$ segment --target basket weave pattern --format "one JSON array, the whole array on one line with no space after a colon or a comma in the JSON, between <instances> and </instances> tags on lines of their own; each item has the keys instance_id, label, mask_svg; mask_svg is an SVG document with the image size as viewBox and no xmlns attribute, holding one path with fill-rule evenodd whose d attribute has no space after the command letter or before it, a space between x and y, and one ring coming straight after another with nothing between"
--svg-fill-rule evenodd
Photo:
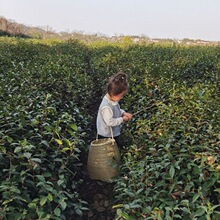
<instances>
[{"instance_id":1,"label":"basket weave pattern","mask_svg":"<svg viewBox=\"0 0 220 220\"><path fill-rule=\"evenodd\" d=\"M91 179L95 179L105 181L110 181L119 174L120 156L119 150L117 145L114 139L110 138L107 138L103 139L99 139L92 141L89 149L89 153L88 157L87 166L88 173Z\"/></svg>"}]
</instances>

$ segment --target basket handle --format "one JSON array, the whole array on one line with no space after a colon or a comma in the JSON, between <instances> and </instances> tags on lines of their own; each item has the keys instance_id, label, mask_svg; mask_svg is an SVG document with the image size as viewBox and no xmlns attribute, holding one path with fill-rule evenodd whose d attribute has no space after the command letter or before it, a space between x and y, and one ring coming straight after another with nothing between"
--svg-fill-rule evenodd
<instances>
[{"instance_id":1,"label":"basket handle","mask_svg":"<svg viewBox=\"0 0 220 220\"><path fill-rule=\"evenodd\" d=\"M114 140L115 142L113 135L112 127L110 126L111 137L113 141ZM98 139L98 134L97 132L96 139L97 141Z\"/></svg>"}]
</instances>

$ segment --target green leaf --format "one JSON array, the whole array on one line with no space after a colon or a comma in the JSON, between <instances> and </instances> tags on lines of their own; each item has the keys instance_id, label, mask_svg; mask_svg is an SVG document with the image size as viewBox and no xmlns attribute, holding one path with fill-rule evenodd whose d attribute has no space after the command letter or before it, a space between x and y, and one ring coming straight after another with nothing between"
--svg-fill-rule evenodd
<instances>
[{"instance_id":1,"label":"green leaf","mask_svg":"<svg viewBox=\"0 0 220 220\"><path fill-rule=\"evenodd\" d=\"M220 188L218 188L213 191L215 191L219 193L220 193Z\"/></svg>"},{"instance_id":2,"label":"green leaf","mask_svg":"<svg viewBox=\"0 0 220 220\"><path fill-rule=\"evenodd\" d=\"M60 180L60 178L57 183L59 186L63 184L64 182L64 180Z\"/></svg>"},{"instance_id":3,"label":"green leaf","mask_svg":"<svg viewBox=\"0 0 220 220\"><path fill-rule=\"evenodd\" d=\"M131 197L135 197L135 194L132 192L127 192L127 194Z\"/></svg>"},{"instance_id":4,"label":"green leaf","mask_svg":"<svg viewBox=\"0 0 220 220\"><path fill-rule=\"evenodd\" d=\"M20 147L16 147L14 151L14 153L17 153L21 151L23 149Z\"/></svg>"},{"instance_id":5,"label":"green leaf","mask_svg":"<svg viewBox=\"0 0 220 220\"><path fill-rule=\"evenodd\" d=\"M69 147L71 147L73 144L67 139L65 140ZM68 149L69 149L69 148L68 147Z\"/></svg>"},{"instance_id":6,"label":"green leaf","mask_svg":"<svg viewBox=\"0 0 220 220\"><path fill-rule=\"evenodd\" d=\"M41 163L41 159L37 158L31 158L31 161L35 161L36 162Z\"/></svg>"},{"instance_id":7,"label":"green leaf","mask_svg":"<svg viewBox=\"0 0 220 220\"><path fill-rule=\"evenodd\" d=\"M11 198L13 199L6 200L1 204L4 205L5 205L13 201L15 199Z\"/></svg>"},{"instance_id":8,"label":"green leaf","mask_svg":"<svg viewBox=\"0 0 220 220\"><path fill-rule=\"evenodd\" d=\"M27 152L28 153L24 153L24 158L25 156L28 160L30 158L32 154Z\"/></svg>"},{"instance_id":9,"label":"green leaf","mask_svg":"<svg viewBox=\"0 0 220 220\"><path fill-rule=\"evenodd\" d=\"M190 209L189 209L185 207L184 207L180 209L189 214L191 214Z\"/></svg>"},{"instance_id":10,"label":"green leaf","mask_svg":"<svg viewBox=\"0 0 220 220\"><path fill-rule=\"evenodd\" d=\"M78 129L77 125L75 124L70 124L70 127L75 131L79 130Z\"/></svg>"},{"instance_id":11,"label":"green leaf","mask_svg":"<svg viewBox=\"0 0 220 220\"><path fill-rule=\"evenodd\" d=\"M32 202L28 204L28 207L34 209L35 209L37 205L35 204L37 203Z\"/></svg>"},{"instance_id":12,"label":"green leaf","mask_svg":"<svg viewBox=\"0 0 220 220\"><path fill-rule=\"evenodd\" d=\"M59 217L61 213L61 212L60 208L56 208L54 211L54 214Z\"/></svg>"},{"instance_id":13,"label":"green leaf","mask_svg":"<svg viewBox=\"0 0 220 220\"><path fill-rule=\"evenodd\" d=\"M65 152L70 150L70 148L69 147L65 147L63 148L62 148L61 152Z\"/></svg>"},{"instance_id":14,"label":"green leaf","mask_svg":"<svg viewBox=\"0 0 220 220\"><path fill-rule=\"evenodd\" d=\"M205 214L205 210L201 208L199 208L196 212L194 216L194 217L199 216L203 216Z\"/></svg>"},{"instance_id":15,"label":"green leaf","mask_svg":"<svg viewBox=\"0 0 220 220\"><path fill-rule=\"evenodd\" d=\"M45 180L44 176L40 175L36 175L36 177L37 177L39 181L44 182L45 182Z\"/></svg>"},{"instance_id":16,"label":"green leaf","mask_svg":"<svg viewBox=\"0 0 220 220\"><path fill-rule=\"evenodd\" d=\"M125 205L121 204L118 204L111 207L114 209L116 209L121 208Z\"/></svg>"},{"instance_id":17,"label":"green leaf","mask_svg":"<svg viewBox=\"0 0 220 220\"><path fill-rule=\"evenodd\" d=\"M37 210L38 217L41 219L44 214L43 208L39 208L41 209Z\"/></svg>"},{"instance_id":18,"label":"green leaf","mask_svg":"<svg viewBox=\"0 0 220 220\"><path fill-rule=\"evenodd\" d=\"M195 194L194 195L192 199L192 203L193 203L201 196L197 193Z\"/></svg>"},{"instance_id":19,"label":"green leaf","mask_svg":"<svg viewBox=\"0 0 220 220\"><path fill-rule=\"evenodd\" d=\"M174 166L171 166L169 172L170 175L173 180L173 178L175 173L175 169Z\"/></svg>"},{"instance_id":20,"label":"green leaf","mask_svg":"<svg viewBox=\"0 0 220 220\"><path fill-rule=\"evenodd\" d=\"M42 140L41 143L48 147L49 147L49 145L47 141L46 140Z\"/></svg>"},{"instance_id":21,"label":"green leaf","mask_svg":"<svg viewBox=\"0 0 220 220\"><path fill-rule=\"evenodd\" d=\"M180 204L183 205L188 206L189 204L189 200L183 199L185 200L182 200Z\"/></svg>"},{"instance_id":22,"label":"green leaf","mask_svg":"<svg viewBox=\"0 0 220 220\"><path fill-rule=\"evenodd\" d=\"M60 145L64 144L61 142L63 141L55 138L54 140Z\"/></svg>"},{"instance_id":23,"label":"green leaf","mask_svg":"<svg viewBox=\"0 0 220 220\"><path fill-rule=\"evenodd\" d=\"M67 205L68 204L64 201L60 202L60 203L62 210L65 210Z\"/></svg>"},{"instance_id":24,"label":"green leaf","mask_svg":"<svg viewBox=\"0 0 220 220\"><path fill-rule=\"evenodd\" d=\"M46 203L48 198L46 197L48 196L43 196L40 201L40 205L42 206Z\"/></svg>"},{"instance_id":25,"label":"green leaf","mask_svg":"<svg viewBox=\"0 0 220 220\"><path fill-rule=\"evenodd\" d=\"M39 122L37 119L32 119L32 125L36 125L40 123Z\"/></svg>"},{"instance_id":26,"label":"green leaf","mask_svg":"<svg viewBox=\"0 0 220 220\"><path fill-rule=\"evenodd\" d=\"M144 189L145 188L140 188L136 193L137 195L141 193Z\"/></svg>"},{"instance_id":27,"label":"green leaf","mask_svg":"<svg viewBox=\"0 0 220 220\"><path fill-rule=\"evenodd\" d=\"M142 206L138 204L131 204L130 207L131 209L142 208Z\"/></svg>"},{"instance_id":28,"label":"green leaf","mask_svg":"<svg viewBox=\"0 0 220 220\"><path fill-rule=\"evenodd\" d=\"M53 201L53 197L51 193L49 193L47 197L49 201Z\"/></svg>"},{"instance_id":29,"label":"green leaf","mask_svg":"<svg viewBox=\"0 0 220 220\"><path fill-rule=\"evenodd\" d=\"M83 214L81 210L82 209L77 208L76 207L75 211L77 214L81 216Z\"/></svg>"}]
</instances>

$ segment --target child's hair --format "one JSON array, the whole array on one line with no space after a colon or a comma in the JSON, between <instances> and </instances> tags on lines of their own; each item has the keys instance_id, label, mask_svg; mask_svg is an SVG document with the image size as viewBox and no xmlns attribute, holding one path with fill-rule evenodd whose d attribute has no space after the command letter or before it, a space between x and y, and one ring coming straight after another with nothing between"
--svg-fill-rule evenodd
<instances>
[{"instance_id":1,"label":"child's hair","mask_svg":"<svg viewBox=\"0 0 220 220\"><path fill-rule=\"evenodd\" d=\"M128 89L127 74L123 72L118 72L118 73L114 75L111 77L110 78L107 85L107 92L110 96L114 96L119 94Z\"/></svg>"}]
</instances>

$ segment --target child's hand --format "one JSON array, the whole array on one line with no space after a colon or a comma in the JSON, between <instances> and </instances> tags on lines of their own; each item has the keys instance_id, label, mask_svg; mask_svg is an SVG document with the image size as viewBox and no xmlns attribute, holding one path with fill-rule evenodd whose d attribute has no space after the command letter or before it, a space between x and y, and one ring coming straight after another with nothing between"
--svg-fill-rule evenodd
<instances>
[{"instance_id":1,"label":"child's hand","mask_svg":"<svg viewBox=\"0 0 220 220\"><path fill-rule=\"evenodd\" d=\"M123 122L128 122L129 121L129 117L125 116L121 117L123 118Z\"/></svg>"},{"instance_id":2,"label":"child's hand","mask_svg":"<svg viewBox=\"0 0 220 220\"><path fill-rule=\"evenodd\" d=\"M132 114L125 112L121 115L124 117L124 116L128 118L127 122L128 121L131 120L132 116Z\"/></svg>"}]
</instances>

